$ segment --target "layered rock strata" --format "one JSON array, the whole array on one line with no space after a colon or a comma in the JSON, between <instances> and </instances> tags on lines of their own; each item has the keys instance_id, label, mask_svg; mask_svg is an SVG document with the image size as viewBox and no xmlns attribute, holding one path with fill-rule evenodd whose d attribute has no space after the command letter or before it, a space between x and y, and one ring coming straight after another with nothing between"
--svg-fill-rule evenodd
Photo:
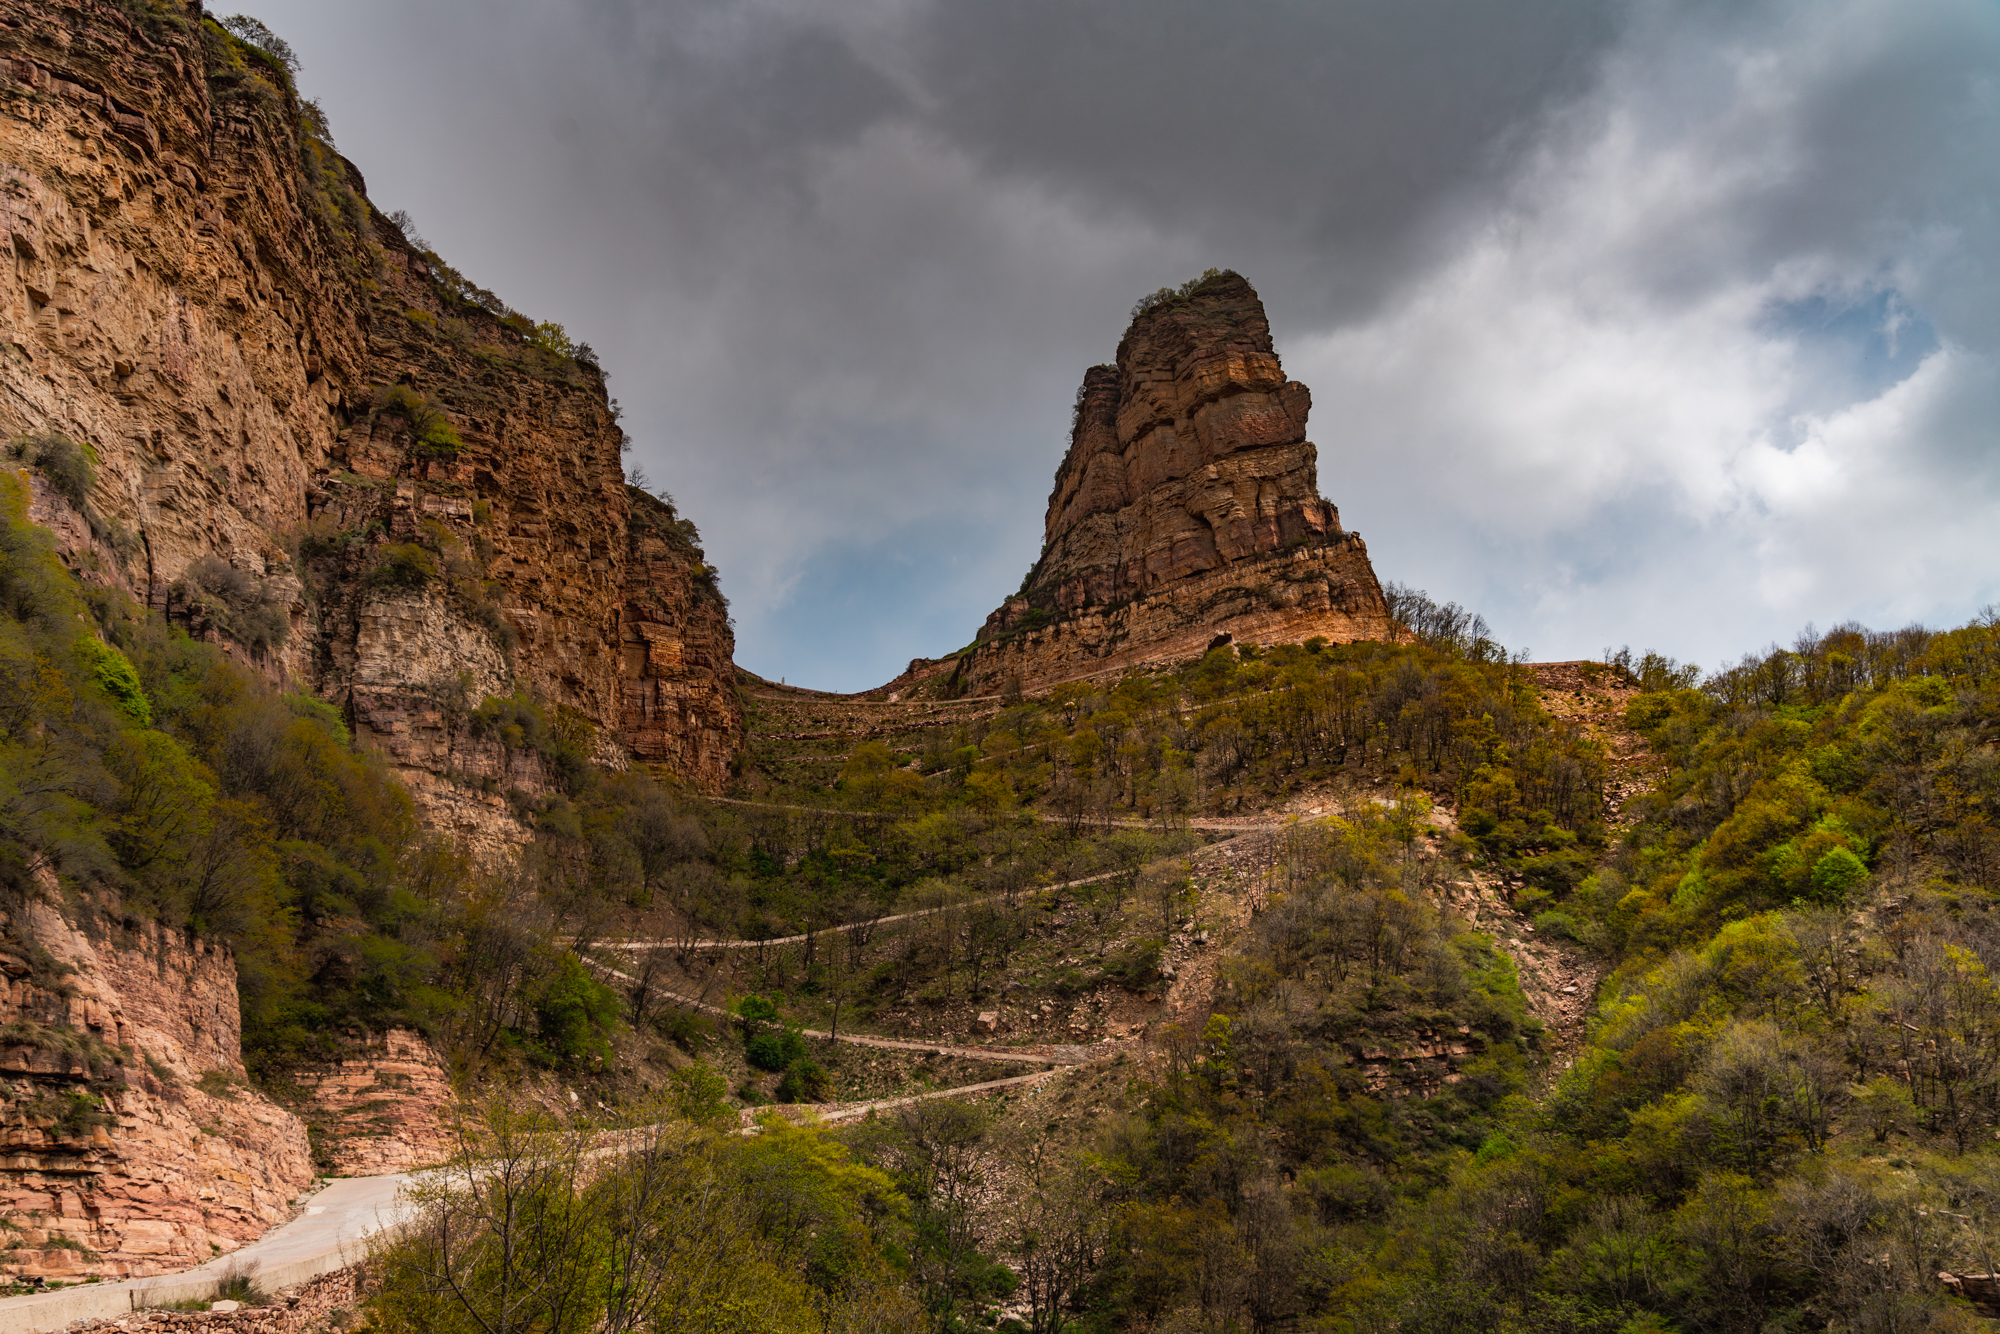
<instances>
[{"instance_id":1,"label":"layered rock strata","mask_svg":"<svg viewBox=\"0 0 2000 1334\"><path fill-rule=\"evenodd\" d=\"M371 1176L401 1172L436 1163L448 1157L453 1143L449 1112L453 1099L450 1081L437 1054L421 1034L400 1028L358 1043L338 1067L305 1074L300 1081L310 1093L321 1158L340 1176Z\"/></svg>"},{"instance_id":2,"label":"layered rock strata","mask_svg":"<svg viewBox=\"0 0 2000 1334\"><path fill-rule=\"evenodd\" d=\"M144 1276L183 1269L245 1244L288 1216L291 1201L314 1180L306 1130L300 1121L249 1087L242 1062L234 961L226 950L156 930L89 935L46 906L33 905L4 926L8 936L0 960L0 1273L72 1278L88 1275Z\"/></svg>"},{"instance_id":3,"label":"layered rock strata","mask_svg":"<svg viewBox=\"0 0 2000 1334\"><path fill-rule=\"evenodd\" d=\"M614 766L638 760L704 789L720 788L741 730L727 610L686 524L623 481L623 432L594 358L470 284L369 205L365 185L276 60L223 34L195 0L43 0L0 8L0 461L58 434L93 461L86 484L36 475L32 508L80 577L121 588L275 679L340 703L360 745L381 751L411 788L427 820L491 860L526 837L508 794L546 788L541 756L481 731L480 704L517 693L544 710L548 732ZM262 1231L311 1170L300 1123L237 1086L235 997L227 964L193 956L172 966L214 981L218 1016L199 1030L220 1047L177 1063L169 1043L124 1033L133 1003L122 982L103 982L95 1011L40 1021L0 1075L14 1079L0 1191L0 1246L17 1235L16 1267L174 1268ZM419 1060L364 1050L324 1080L335 1132L335 1160L357 1168L428 1155L415 1126L443 1096ZM69 992L40 988L17 1011L69 1004Z\"/></svg>"},{"instance_id":4,"label":"layered rock strata","mask_svg":"<svg viewBox=\"0 0 2000 1334\"><path fill-rule=\"evenodd\" d=\"M636 759L693 777L711 791L723 785L743 738L743 714L734 692L733 640L725 602L695 540L694 527L657 498L632 487L621 625L620 733Z\"/></svg>"},{"instance_id":5,"label":"layered rock strata","mask_svg":"<svg viewBox=\"0 0 2000 1334\"><path fill-rule=\"evenodd\" d=\"M440 822L500 846L519 836L493 787L535 787L532 761L453 733L463 701L523 689L614 765L632 753L706 789L721 785L741 722L728 665L734 642L721 600L689 596L706 569L687 545L653 551L624 481L616 415L595 362L457 277L370 207L361 175L335 151L278 66L207 24L195 0L74 0L10 6L0 25L0 241L11 263L0 274L0 441L59 431L95 454L95 484L73 509L64 546L73 562L240 652L276 678L304 684L346 705L360 742L386 750ZM205 557L246 577L286 626L251 639L197 583ZM677 657L656 633L664 624L688 650Z\"/></svg>"},{"instance_id":6,"label":"layered rock strata","mask_svg":"<svg viewBox=\"0 0 2000 1334\"><path fill-rule=\"evenodd\" d=\"M1342 529L1336 508L1318 493L1316 447L1305 438L1310 391L1284 375L1260 299L1241 276L1223 272L1155 300L1136 315L1119 346L1116 364L1091 368L1079 392L1070 447L1056 475L1046 514L1044 551L1018 594L993 613L955 669L954 689L985 691L1014 680L1031 689L1108 670L1199 655L1215 642L1294 643L1318 636L1337 643L1386 636L1391 622L1360 535Z\"/></svg>"}]
</instances>

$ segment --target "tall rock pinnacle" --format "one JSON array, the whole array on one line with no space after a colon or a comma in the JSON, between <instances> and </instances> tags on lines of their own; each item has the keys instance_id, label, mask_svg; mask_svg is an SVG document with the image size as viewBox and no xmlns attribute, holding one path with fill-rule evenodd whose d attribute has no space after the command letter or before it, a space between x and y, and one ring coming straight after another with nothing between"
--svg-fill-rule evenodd
<instances>
[{"instance_id":1,"label":"tall rock pinnacle","mask_svg":"<svg viewBox=\"0 0 2000 1334\"><path fill-rule=\"evenodd\" d=\"M991 615L958 669L959 688L998 688L1014 678L1030 689L1107 670L1198 655L1217 639L1270 644L1320 637L1339 642L1386 636L1390 619L1360 536L1341 529L1337 510L1317 492L1317 450L1304 436L1311 392L1284 376L1260 298L1239 274L1212 272L1190 286L1143 302L1117 350L1117 364L1090 368L1080 389L1070 447L1058 470L1047 510L1044 551L1018 594Z\"/></svg>"}]
</instances>

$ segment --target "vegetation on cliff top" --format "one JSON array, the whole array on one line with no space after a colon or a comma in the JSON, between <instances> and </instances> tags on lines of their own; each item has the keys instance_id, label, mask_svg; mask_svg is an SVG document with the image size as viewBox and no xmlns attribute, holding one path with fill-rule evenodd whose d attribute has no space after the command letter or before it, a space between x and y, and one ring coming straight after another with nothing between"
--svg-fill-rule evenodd
<instances>
[{"instance_id":1,"label":"vegetation on cliff top","mask_svg":"<svg viewBox=\"0 0 2000 1334\"><path fill-rule=\"evenodd\" d=\"M1160 311L1193 306L1197 298L1232 281L1245 282L1241 275L1232 270L1210 267L1200 275L1181 284L1178 288L1162 287L1137 301L1130 312L1130 320L1134 325L1144 316Z\"/></svg>"}]
</instances>

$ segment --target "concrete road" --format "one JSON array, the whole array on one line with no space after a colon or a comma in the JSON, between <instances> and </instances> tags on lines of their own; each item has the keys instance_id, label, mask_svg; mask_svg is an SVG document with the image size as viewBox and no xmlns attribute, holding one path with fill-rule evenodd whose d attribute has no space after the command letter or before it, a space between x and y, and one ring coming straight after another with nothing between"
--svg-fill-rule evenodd
<instances>
[{"instance_id":1,"label":"concrete road","mask_svg":"<svg viewBox=\"0 0 2000 1334\"><path fill-rule=\"evenodd\" d=\"M179 1274L85 1285L0 1300L0 1334L40 1334L88 1317L114 1317L145 1307L210 1296L227 1273L246 1271L254 1264L257 1285L271 1292L350 1265L364 1255L366 1239L401 1220L399 1193L411 1178L401 1175L334 1180L304 1201L304 1214L229 1255Z\"/></svg>"}]
</instances>

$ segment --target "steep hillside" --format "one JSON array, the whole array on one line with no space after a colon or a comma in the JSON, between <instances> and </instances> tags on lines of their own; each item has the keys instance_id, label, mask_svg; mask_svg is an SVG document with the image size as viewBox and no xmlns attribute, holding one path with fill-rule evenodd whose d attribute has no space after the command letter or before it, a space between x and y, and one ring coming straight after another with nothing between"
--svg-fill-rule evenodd
<instances>
[{"instance_id":1,"label":"steep hillside","mask_svg":"<svg viewBox=\"0 0 2000 1334\"><path fill-rule=\"evenodd\" d=\"M617 412L589 349L510 310L377 213L314 106L298 101L284 56L237 38L182 0L16 6L0 29L0 210L15 258L0 294L10 339L0 362L0 434L39 467L34 517L61 534L69 561L199 632L231 644L274 679L295 681L339 702L361 741L390 755L437 822L498 846L523 837L494 788L547 789L534 765L464 727L483 700L523 692L588 735L585 750L614 766L630 751L702 787L721 785L737 731L727 614L698 548L623 484Z\"/></svg>"},{"instance_id":2,"label":"steep hillside","mask_svg":"<svg viewBox=\"0 0 2000 1334\"><path fill-rule=\"evenodd\" d=\"M623 480L618 412L590 349L512 310L374 207L316 107L297 97L289 48L251 19L218 20L184 0L9 5L0 24L0 416L0 968L7 973L0 1267L22 1276L142 1274L184 1266L257 1237L319 1171L388 1171L436 1158L452 1075L498 1061L579 1078L606 1069L598 1018L568 1031L557 882L570 797L601 778L657 802L652 773L685 791L722 786L741 735L728 611L691 521ZM595 829L593 887L628 856L618 832Z\"/></svg>"},{"instance_id":3,"label":"steep hillside","mask_svg":"<svg viewBox=\"0 0 2000 1334\"><path fill-rule=\"evenodd\" d=\"M2000 990L1995 984L1998 630L1991 616L1951 632L1836 630L1708 675L1656 655L1526 666L1467 642L1219 648L1177 671L1136 671L1007 698L835 697L753 684L746 823L750 876L685 905L703 924L612 951L671 1013L674 995L750 996L736 1030L695 1045L745 1096L836 1102L963 1081L963 1104L909 1103L841 1138L902 1183L927 1230L935 1308L1055 1328L1697 1331L1973 1329L2000 1312L1991 1260L2000 1211ZM1005 1085L965 1064L1041 1053L1074 1063ZM861 1042L925 1043L934 1059L886 1063ZM981 1286L979 1256L1005 1259L1021 1287ZM790 1054L758 1028L793 1026L811 1042Z\"/></svg>"}]
</instances>

